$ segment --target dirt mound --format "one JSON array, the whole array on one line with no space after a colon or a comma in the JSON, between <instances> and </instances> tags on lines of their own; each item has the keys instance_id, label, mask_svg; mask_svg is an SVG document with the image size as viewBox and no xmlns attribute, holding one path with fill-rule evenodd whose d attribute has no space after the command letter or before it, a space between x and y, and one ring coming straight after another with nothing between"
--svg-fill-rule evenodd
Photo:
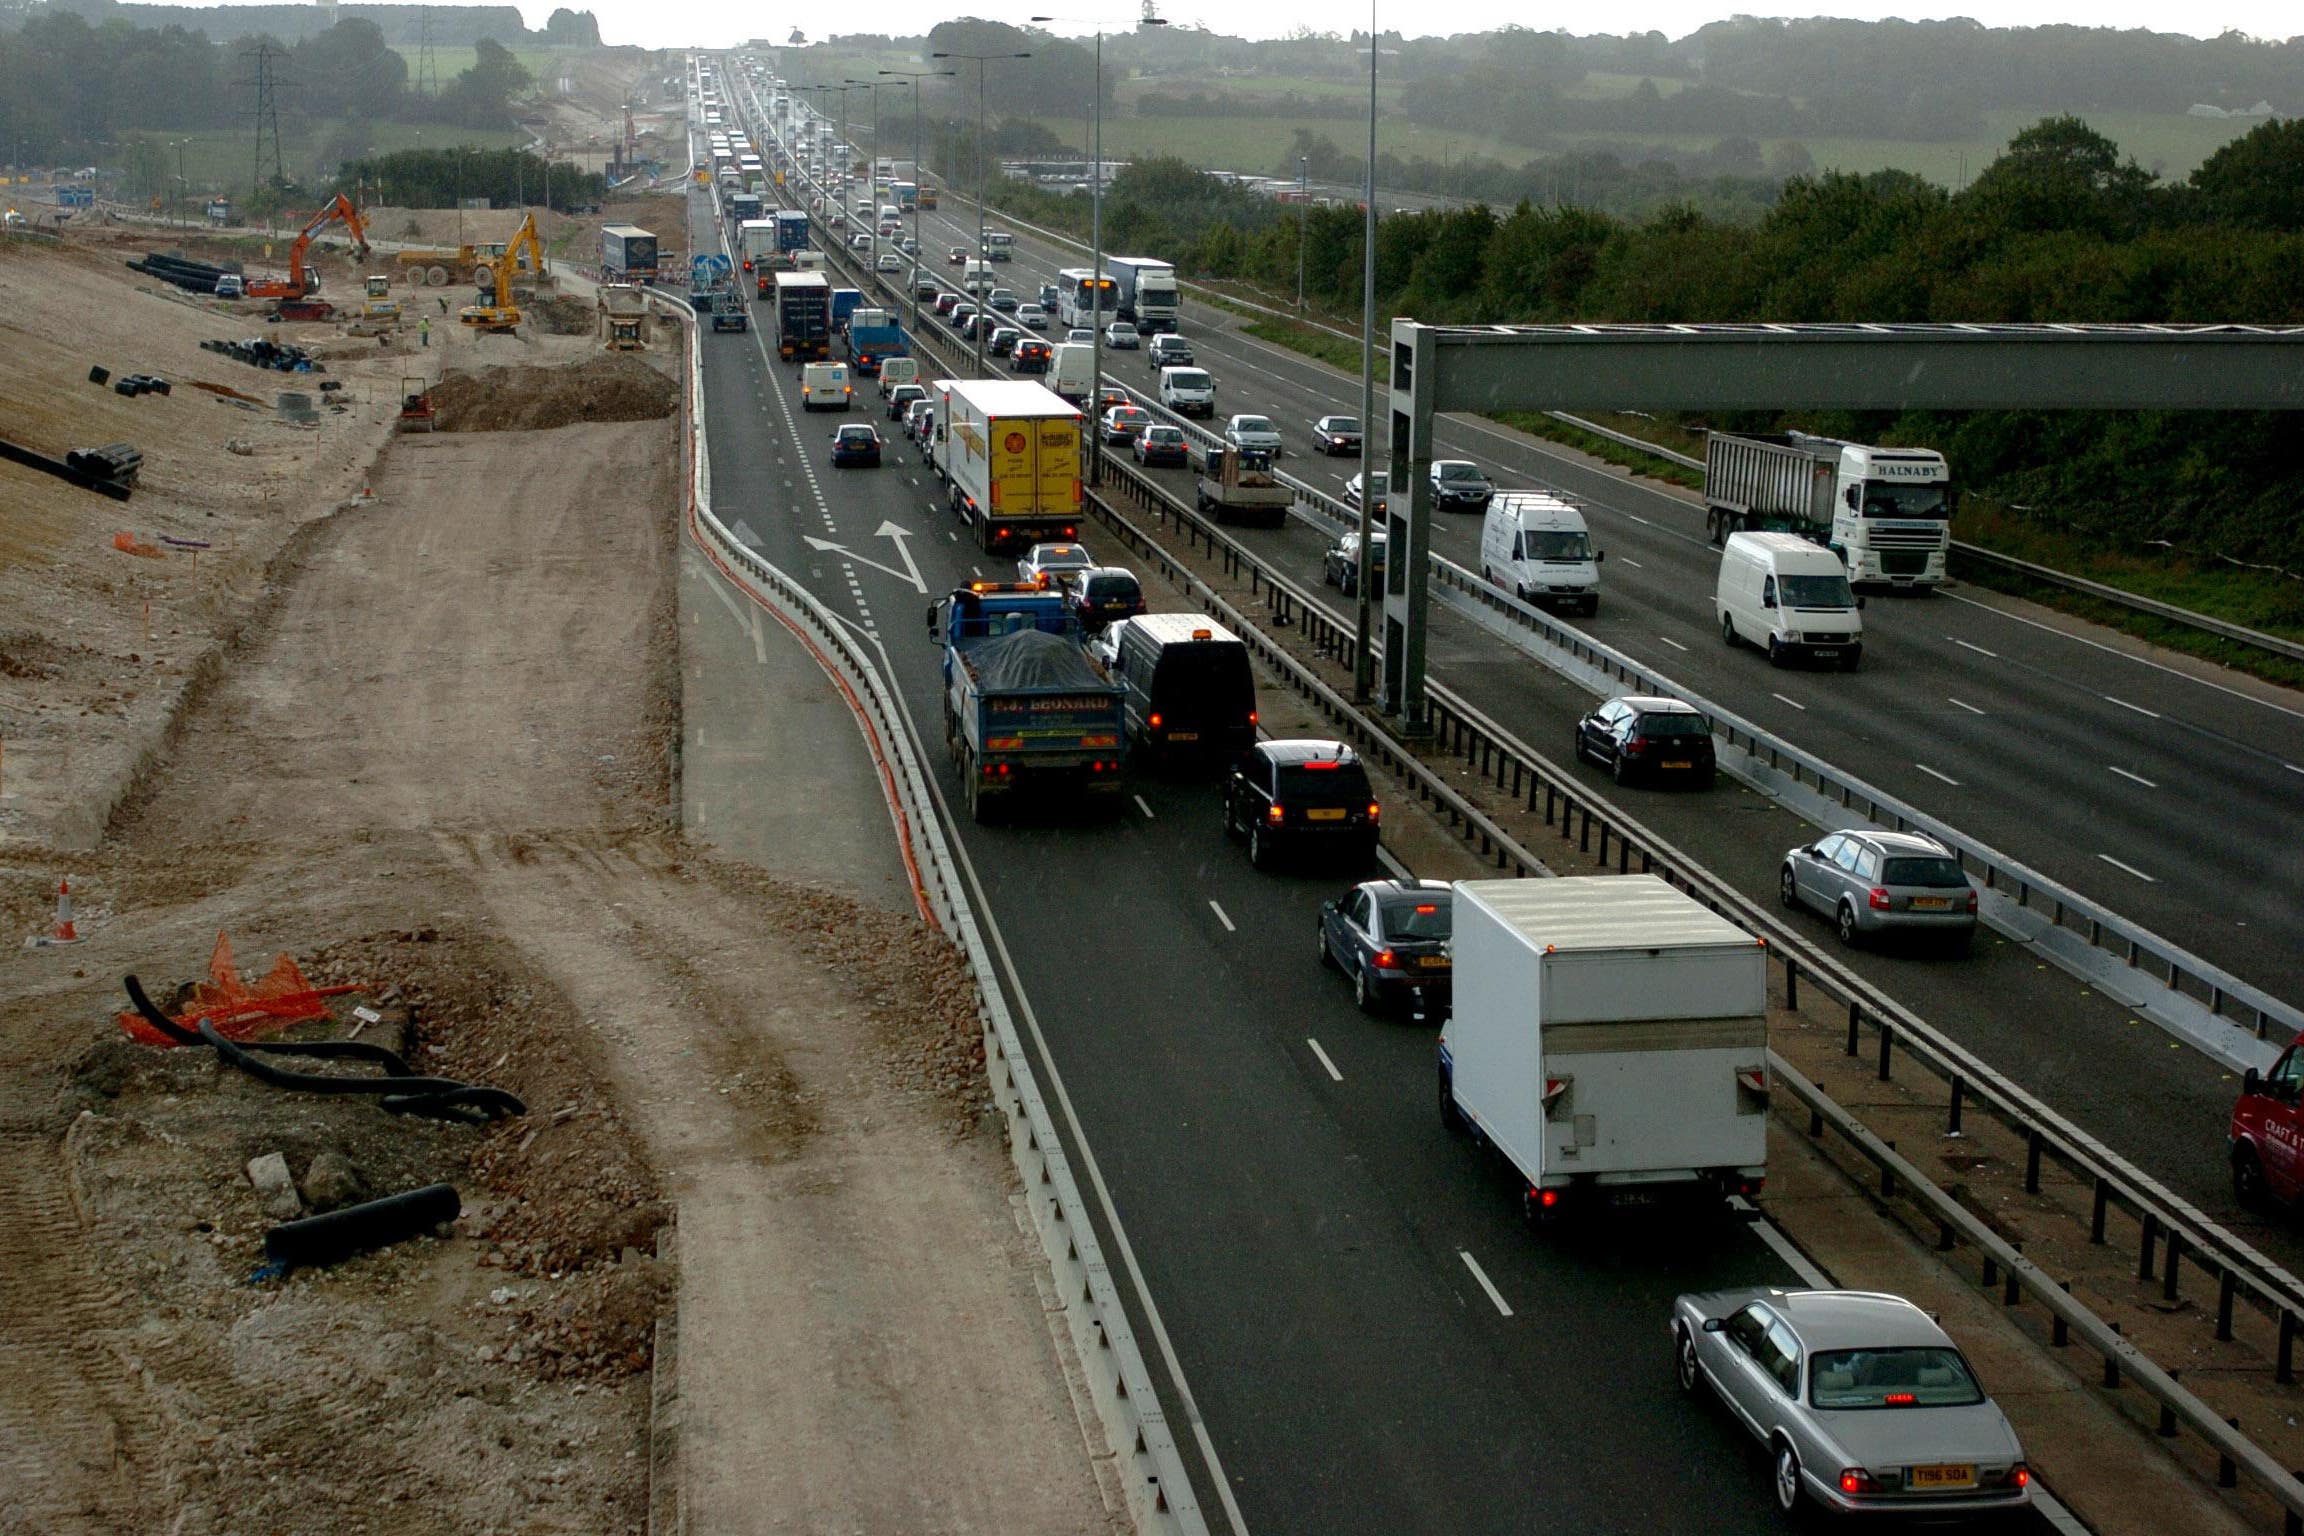
<instances>
[{"instance_id":1,"label":"dirt mound","mask_svg":"<svg viewBox=\"0 0 2304 1536\"><path fill-rule=\"evenodd\" d=\"M591 332L595 324L595 309L578 300L564 295L544 295L523 303L524 312L546 333L557 335L584 335Z\"/></svg>"},{"instance_id":2,"label":"dirt mound","mask_svg":"<svg viewBox=\"0 0 2304 1536\"><path fill-rule=\"evenodd\" d=\"M562 368L513 365L449 374L433 392L442 430L453 432L547 429L582 422L635 421L669 416L679 407L679 383L632 354L612 354Z\"/></svg>"}]
</instances>

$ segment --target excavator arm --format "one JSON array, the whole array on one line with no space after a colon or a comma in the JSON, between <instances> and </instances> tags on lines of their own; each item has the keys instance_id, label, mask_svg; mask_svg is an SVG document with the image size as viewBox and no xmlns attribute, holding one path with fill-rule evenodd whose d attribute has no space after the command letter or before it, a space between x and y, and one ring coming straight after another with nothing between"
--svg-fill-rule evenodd
<instances>
[{"instance_id":1,"label":"excavator arm","mask_svg":"<svg viewBox=\"0 0 2304 1536\"><path fill-rule=\"evenodd\" d=\"M331 223L342 222L354 240L353 254L356 262L365 260L370 250L358 211L346 196L339 194L316 214L299 234L290 251L288 286L299 296L307 290L305 258L314 237Z\"/></svg>"}]
</instances>

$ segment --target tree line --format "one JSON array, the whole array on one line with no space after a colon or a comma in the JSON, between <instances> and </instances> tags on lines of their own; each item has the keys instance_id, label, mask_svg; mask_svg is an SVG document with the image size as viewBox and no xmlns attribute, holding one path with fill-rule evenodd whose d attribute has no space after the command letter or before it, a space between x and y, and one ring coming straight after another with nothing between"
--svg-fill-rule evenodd
<instances>
[{"instance_id":1,"label":"tree line","mask_svg":"<svg viewBox=\"0 0 2304 1536\"><path fill-rule=\"evenodd\" d=\"M1959 193L1899 171L1795 177L1757 220L1716 218L1682 203L1633 220L1571 203L1535 201L1382 217L1376 241L1377 313L1436 322L2131 322L2304 325L2304 121L2265 123L2225 147L2181 183L2162 183L2077 118L2039 121ZM2304 436L2292 418L2246 413L1974 412L1719 419L1706 425L1754 430L1793 424L1873 441L1930 443L1952 455L1964 482L2102 541L2140 546L2156 540L2304 569ZM1104 201L1105 248L1172 259L1185 275L1294 292L1300 245L1309 300L1328 313L1359 313L1364 243L1361 209L1281 206L1172 161L1143 160L1118 173ZM1086 199L1008 183L991 200L1025 218L1086 232Z\"/></svg>"}]
</instances>

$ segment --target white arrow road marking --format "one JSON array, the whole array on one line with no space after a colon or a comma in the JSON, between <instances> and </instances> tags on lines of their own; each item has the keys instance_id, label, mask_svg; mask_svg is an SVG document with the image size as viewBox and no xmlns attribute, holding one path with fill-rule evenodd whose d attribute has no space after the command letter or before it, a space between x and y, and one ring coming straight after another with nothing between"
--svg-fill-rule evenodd
<instances>
[{"instance_id":1,"label":"white arrow road marking","mask_svg":"<svg viewBox=\"0 0 2304 1536\"><path fill-rule=\"evenodd\" d=\"M846 560L878 570L893 577L912 583L924 596L926 588L916 569L900 570L860 555L835 542L805 535L804 542L816 551L836 553ZM905 554L907 565L912 564L907 550Z\"/></svg>"},{"instance_id":2,"label":"white arrow road marking","mask_svg":"<svg viewBox=\"0 0 2304 1536\"><path fill-rule=\"evenodd\" d=\"M894 539L898 553L908 571L915 586L923 596L926 591L925 583L905 541L912 535L909 531L890 521L885 521L876 532L876 536Z\"/></svg>"}]
</instances>

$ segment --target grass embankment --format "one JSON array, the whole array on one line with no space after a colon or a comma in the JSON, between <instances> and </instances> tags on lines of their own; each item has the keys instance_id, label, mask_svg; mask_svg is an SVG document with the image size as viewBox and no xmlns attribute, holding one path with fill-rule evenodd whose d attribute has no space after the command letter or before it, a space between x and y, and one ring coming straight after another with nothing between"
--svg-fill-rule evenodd
<instances>
[{"instance_id":1,"label":"grass embankment","mask_svg":"<svg viewBox=\"0 0 2304 1536\"><path fill-rule=\"evenodd\" d=\"M2103 548L2062 531L2042 527L1981 496L1963 502L1954 535L1966 543L2269 634L2304 643L2304 581L2157 552L2133 553ZM2304 665L2244 644L1956 556L1955 571L1966 582L2016 595L2138 638L2285 686L2304 687ZM1536 412L1501 412L1491 419L1658 481L1700 490L1702 473L1586 432ZM1239 327L1245 333L1356 374L1361 367L1358 342L1285 320L1253 319ZM1602 415L1600 423L1687 456L1702 455L1702 435L1650 418Z\"/></svg>"}]
</instances>

